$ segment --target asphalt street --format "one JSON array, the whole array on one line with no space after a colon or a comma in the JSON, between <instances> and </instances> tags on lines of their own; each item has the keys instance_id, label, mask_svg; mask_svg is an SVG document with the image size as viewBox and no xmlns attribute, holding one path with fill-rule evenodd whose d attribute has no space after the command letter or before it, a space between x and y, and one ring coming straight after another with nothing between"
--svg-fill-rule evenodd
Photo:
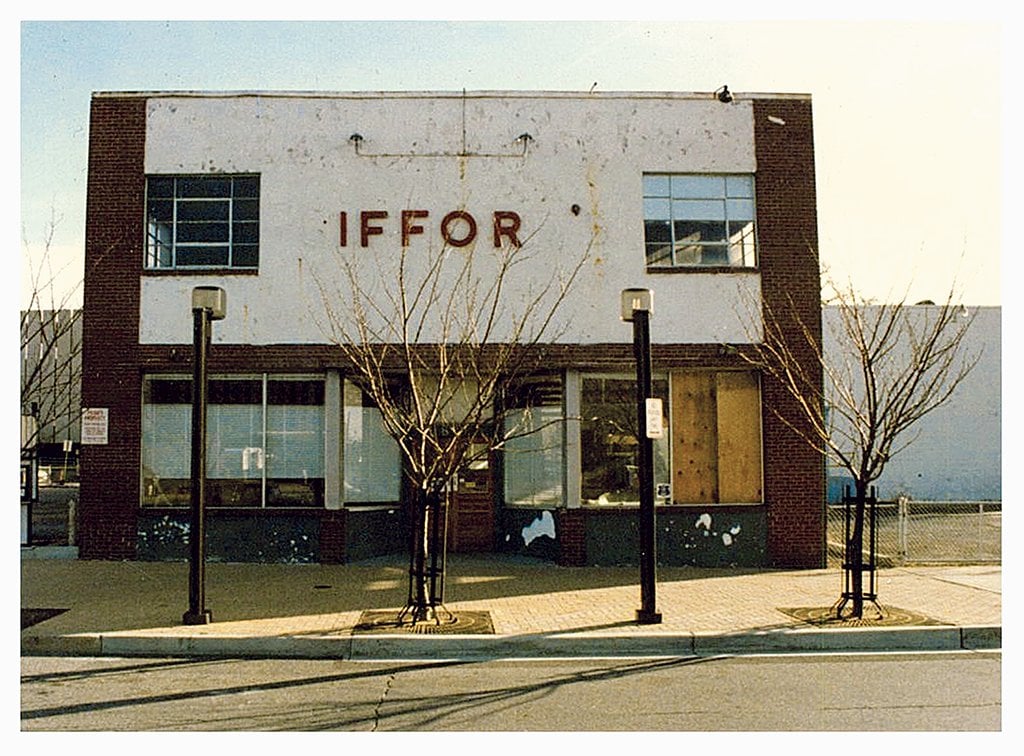
<instances>
[{"instance_id":1,"label":"asphalt street","mask_svg":"<svg viewBox=\"0 0 1024 756\"><path fill-rule=\"evenodd\" d=\"M836 655L634 659L363 663L317 660L140 659L26 658L22 660L21 725L24 731L268 731L435 732L672 732L999 731L1001 727L1001 653L995 652L941 654Z\"/></svg>"}]
</instances>

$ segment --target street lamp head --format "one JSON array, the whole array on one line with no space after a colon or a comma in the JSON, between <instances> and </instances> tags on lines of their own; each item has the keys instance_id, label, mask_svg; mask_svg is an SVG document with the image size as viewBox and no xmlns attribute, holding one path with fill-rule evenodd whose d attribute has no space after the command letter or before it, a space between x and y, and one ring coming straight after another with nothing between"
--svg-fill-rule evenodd
<instances>
[{"instance_id":1,"label":"street lamp head","mask_svg":"<svg viewBox=\"0 0 1024 756\"><path fill-rule=\"evenodd\" d=\"M199 286L192 289L192 310L210 310L212 320L220 320L224 318L226 314L226 293L222 288L211 286Z\"/></svg>"},{"instance_id":2,"label":"street lamp head","mask_svg":"<svg viewBox=\"0 0 1024 756\"><path fill-rule=\"evenodd\" d=\"M621 306L620 317L625 322L633 322L633 312L640 311L649 313L653 313L653 293L650 289L634 288L624 289L621 293Z\"/></svg>"}]
</instances>

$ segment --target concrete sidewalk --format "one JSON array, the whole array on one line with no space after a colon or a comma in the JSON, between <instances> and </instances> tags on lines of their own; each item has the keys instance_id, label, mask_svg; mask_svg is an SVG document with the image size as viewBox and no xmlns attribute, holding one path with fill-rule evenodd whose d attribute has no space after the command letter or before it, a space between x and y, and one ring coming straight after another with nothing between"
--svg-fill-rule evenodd
<instances>
[{"instance_id":1,"label":"concrete sidewalk","mask_svg":"<svg viewBox=\"0 0 1024 756\"><path fill-rule=\"evenodd\" d=\"M876 591L887 618L844 623L807 621L807 611L832 607L843 589L840 569L785 571L660 567L657 576L657 607L664 619L659 625L637 625L633 619L640 602L638 568L567 568L533 560L501 556L449 558L444 605L454 613L486 612L494 633L410 632L368 632L357 628L364 611L401 609L407 597L407 568L403 556L341 566L319 565L207 564L205 602L215 621L205 626L182 626L180 617L189 608L187 563L105 562L54 558L43 549L22 548L21 605L23 610L54 610L54 615L21 630L22 655L264 656L372 660L409 659L458 659L605 656L677 656L777 652L996 649L1001 647L1001 569L1000 565L892 568L880 571Z\"/></svg>"}]
</instances>

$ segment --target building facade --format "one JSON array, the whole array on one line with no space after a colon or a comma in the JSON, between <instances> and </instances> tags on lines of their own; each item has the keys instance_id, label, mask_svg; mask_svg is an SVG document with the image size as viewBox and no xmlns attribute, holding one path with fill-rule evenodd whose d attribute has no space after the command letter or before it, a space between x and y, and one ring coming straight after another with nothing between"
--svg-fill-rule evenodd
<instances>
[{"instance_id":1,"label":"building facade","mask_svg":"<svg viewBox=\"0 0 1024 756\"><path fill-rule=\"evenodd\" d=\"M886 463L883 473L874 484L878 498L883 501L895 501L902 497L918 502L1001 502L1002 444L1001 399L1001 306L963 307L962 316L971 320L960 347L964 358L978 362L945 403L919 419L901 440L901 449ZM823 310L823 346L830 366L840 367L843 356L836 345L842 324L841 311L835 306L826 306ZM829 463L828 499L830 503L840 503L847 487L853 491L853 481L846 470ZM935 304L917 304L904 307L907 317L924 319ZM900 353L910 359L910 346L899 341Z\"/></svg>"},{"instance_id":2,"label":"building facade","mask_svg":"<svg viewBox=\"0 0 1024 756\"><path fill-rule=\"evenodd\" d=\"M81 311L73 309L45 310L24 310L20 314L20 369L21 381L22 455L31 455L45 473L45 479L56 483L77 479L77 459L80 425L81 348L82 344Z\"/></svg>"},{"instance_id":3,"label":"building facade","mask_svg":"<svg viewBox=\"0 0 1024 756\"><path fill-rule=\"evenodd\" d=\"M809 96L682 93L114 93L94 93L91 110L83 337L82 412L96 423L82 439L79 541L81 558L178 559L187 555L192 288L218 285L227 293L228 315L214 326L208 418L208 553L210 559L339 563L404 550L407 543L401 456L371 399L357 385L329 324L351 304L338 281L340 255L370 268L401 256L413 269L438 253L492 255L510 245L532 249L531 262L510 278L512 310L579 258L583 265L557 311L550 346L521 415L542 428L468 470L452 500L450 549L530 554L568 565L634 563L638 552L636 456L632 332L619 318L620 290L639 286L655 292L651 331L655 393L663 399L665 435L656 444L658 557L666 564L820 567L825 557L825 463L787 425L801 420L784 389L751 370L741 355L761 338L764 311L793 311L794 344L800 320L821 332L812 112ZM376 302L393 301L396 290L384 278Z\"/></svg>"}]
</instances>

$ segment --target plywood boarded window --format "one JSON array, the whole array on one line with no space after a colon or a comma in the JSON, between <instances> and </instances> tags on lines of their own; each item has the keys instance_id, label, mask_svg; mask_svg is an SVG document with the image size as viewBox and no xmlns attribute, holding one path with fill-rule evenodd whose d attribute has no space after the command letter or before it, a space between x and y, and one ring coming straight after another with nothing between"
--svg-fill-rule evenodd
<instances>
[{"instance_id":1,"label":"plywood boarded window","mask_svg":"<svg viewBox=\"0 0 1024 756\"><path fill-rule=\"evenodd\" d=\"M762 467L760 391L757 373L747 371L674 371L671 375L673 498L674 503L758 503L762 501Z\"/></svg>"}]
</instances>

